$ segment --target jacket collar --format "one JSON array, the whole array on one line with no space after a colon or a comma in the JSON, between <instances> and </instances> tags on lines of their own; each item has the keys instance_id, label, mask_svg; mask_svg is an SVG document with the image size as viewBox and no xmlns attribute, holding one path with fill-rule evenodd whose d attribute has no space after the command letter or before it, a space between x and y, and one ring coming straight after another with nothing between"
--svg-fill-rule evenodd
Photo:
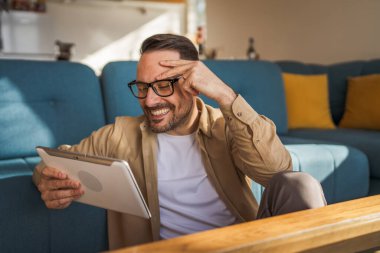
<instances>
[{"instance_id":1,"label":"jacket collar","mask_svg":"<svg viewBox=\"0 0 380 253\"><path fill-rule=\"evenodd\" d=\"M209 137L211 137L211 126L210 122L209 113L207 109L206 104L198 97L197 96L196 103L197 107L200 112L200 116L198 130L202 131L203 133Z\"/></svg>"}]
</instances>

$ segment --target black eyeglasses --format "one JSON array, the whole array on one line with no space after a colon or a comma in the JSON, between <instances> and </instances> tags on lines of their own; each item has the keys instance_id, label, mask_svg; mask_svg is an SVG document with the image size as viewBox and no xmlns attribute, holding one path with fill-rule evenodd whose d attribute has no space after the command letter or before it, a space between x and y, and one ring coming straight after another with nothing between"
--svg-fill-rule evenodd
<instances>
[{"instance_id":1,"label":"black eyeglasses","mask_svg":"<svg viewBox=\"0 0 380 253\"><path fill-rule=\"evenodd\" d=\"M180 77L175 77L177 78L170 79L158 80L150 83L140 82L135 80L127 84L135 98L142 99L146 98L148 91L149 88L151 87L153 90L158 96L165 97L171 96L174 92L174 87L173 85L179 81Z\"/></svg>"}]
</instances>

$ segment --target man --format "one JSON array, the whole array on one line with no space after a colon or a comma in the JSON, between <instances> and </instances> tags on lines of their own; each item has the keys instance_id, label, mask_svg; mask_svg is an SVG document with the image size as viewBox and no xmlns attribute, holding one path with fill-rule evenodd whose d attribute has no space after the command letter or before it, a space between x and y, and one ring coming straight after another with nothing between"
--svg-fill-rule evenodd
<instances>
[{"instance_id":1,"label":"man","mask_svg":"<svg viewBox=\"0 0 380 253\"><path fill-rule=\"evenodd\" d=\"M226 84L208 69L198 58L198 54L193 44L185 37L167 34L153 35L144 41L141 48L141 56L137 70L137 80L128 84L144 111L144 115L139 117L118 117L114 124L103 127L77 145L60 147L66 150L127 160L131 167L152 214L151 220L108 210L109 241L111 249L173 237L242 222L308 208L320 207L326 203L319 183L307 174L290 172L292 167L290 155L277 136L273 122L260 115ZM84 194L79 182L70 179L64 173L40 163L36 168L33 178L48 208L66 208L75 199ZM247 176L266 187L262 202L259 209L245 176ZM200 93L216 101L221 109L215 109L206 105L196 96Z\"/></svg>"}]
</instances>

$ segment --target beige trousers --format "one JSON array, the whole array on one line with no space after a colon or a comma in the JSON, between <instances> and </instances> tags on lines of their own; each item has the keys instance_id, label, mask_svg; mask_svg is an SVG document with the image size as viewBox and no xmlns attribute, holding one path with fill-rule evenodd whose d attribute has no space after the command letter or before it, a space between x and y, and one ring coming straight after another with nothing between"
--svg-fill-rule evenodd
<instances>
[{"instance_id":1,"label":"beige trousers","mask_svg":"<svg viewBox=\"0 0 380 253\"><path fill-rule=\"evenodd\" d=\"M258 219L279 215L302 210L316 208L325 206L327 204L324 195L322 188L319 182L310 175L303 172L284 172L276 175L270 180L269 185L264 191L259 208L257 218Z\"/></svg>"}]
</instances>

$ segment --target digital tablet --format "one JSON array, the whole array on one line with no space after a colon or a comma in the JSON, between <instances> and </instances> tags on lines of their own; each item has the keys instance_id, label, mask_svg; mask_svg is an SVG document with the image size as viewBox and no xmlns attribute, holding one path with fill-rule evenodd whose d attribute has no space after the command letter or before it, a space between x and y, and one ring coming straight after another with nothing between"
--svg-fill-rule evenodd
<instances>
[{"instance_id":1,"label":"digital tablet","mask_svg":"<svg viewBox=\"0 0 380 253\"><path fill-rule=\"evenodd\" d=\"M70 178L80 181L85 193L80 198L75 201L120 212L127 213L149 219L151 215L133 175L127 162L122 160L92 156L39 146L36 150L46 165L50 167L56 168L67 173Z\"/></svg>"}]
</instances>

